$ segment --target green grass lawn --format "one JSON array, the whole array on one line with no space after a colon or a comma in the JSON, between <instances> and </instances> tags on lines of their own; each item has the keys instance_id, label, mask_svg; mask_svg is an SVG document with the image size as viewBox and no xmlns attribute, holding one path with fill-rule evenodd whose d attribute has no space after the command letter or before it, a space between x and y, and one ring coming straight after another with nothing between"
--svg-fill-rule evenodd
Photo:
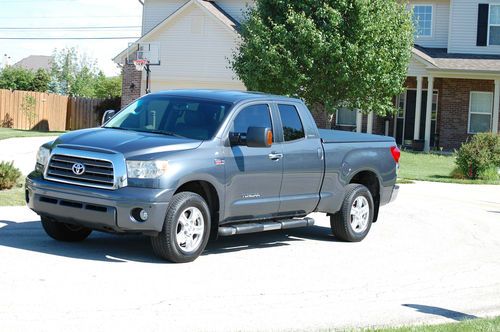
<instances>
[{"instance_id":1,"label":"green grass lawn","mask_svg":"<svg viewBox=\"0 0 500 332\"><path fill-rule=\"evenodd\" d=\"M407 327L396 328L392 328L369 330L364 331L383 332L468 332L472 331L477 332L496 332L500 331L500 317L495 318L483 319L466 320L461 322L437 325L430 325Z\"/></svg>"},{"instance_id":2,"label":"green grass lawn","mask_svg":"<svg viewBox=\"0 0 500 332\"><path fill-rule=\"evenodd\" d=\"M12 129L8 128L0 128L0 140L11 138L20 137L30 137L51 136L58 136L65 132L58 131L50 132L35 131L29 130Z\"/></svg>"},{"instance_id":3,"label":"green grass lawn","mask_svg":"<svg viewBox=\"0 0 500 332\"><path fill-rule=\"evenodd\" d=\"M24 183L25 181L23 176L18 182L18 183L14 188L7 190L0 190L0 206L20 206L25 205Z\"/></svg>"},{"instance_id":4,"label":"green grass lawn","mask_svg":"<svg viewBox=\"0 0 500 332\"><path fill-rule=\"evenodd\" d=\"M450 175L455 166L455 157L450 155L446 155L430 154L402 151L400 161L399 183L405 183L412 182L408 180L415 180L441 182L471 184L500 184L500 181L492 182L480 180L469 180L453 179Z\"/></svg>"}]
</instances>

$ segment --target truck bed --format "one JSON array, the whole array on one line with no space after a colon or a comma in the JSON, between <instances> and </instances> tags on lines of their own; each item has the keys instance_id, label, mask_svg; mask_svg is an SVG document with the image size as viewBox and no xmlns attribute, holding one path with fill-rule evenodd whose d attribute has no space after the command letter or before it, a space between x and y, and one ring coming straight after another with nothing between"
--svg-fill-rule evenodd
<instances>
[{"instance_id":1,"label":"truck bed","mask_svg":"<svg viewBox=\"0 0 500 332\"><path fill-rule=\"evenodd\" d=\"M354 132L334 130L323 129L319 129L320 137L324 143L350 143L373 142L392 142L395 140L391 137L378 135L367 134Z\"/></svg>"}]
</instances>

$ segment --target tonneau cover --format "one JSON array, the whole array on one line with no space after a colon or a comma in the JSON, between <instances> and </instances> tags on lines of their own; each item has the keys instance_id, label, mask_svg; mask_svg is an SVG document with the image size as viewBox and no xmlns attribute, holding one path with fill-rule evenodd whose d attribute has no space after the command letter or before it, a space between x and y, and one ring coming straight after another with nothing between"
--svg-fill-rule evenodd
<instances>
[{"instance_id":1,"label":"tonneau cover","mask_svg":"<svg viewBox=\"0 0 500 332\"><path fill-rule=\"evenodd\" d=\"M319 129L320 137L324 143L346 143L375 142L394 142L394 138L387 136L376 135L345 131L323 129Z\"/></svg>"}]
</instances>

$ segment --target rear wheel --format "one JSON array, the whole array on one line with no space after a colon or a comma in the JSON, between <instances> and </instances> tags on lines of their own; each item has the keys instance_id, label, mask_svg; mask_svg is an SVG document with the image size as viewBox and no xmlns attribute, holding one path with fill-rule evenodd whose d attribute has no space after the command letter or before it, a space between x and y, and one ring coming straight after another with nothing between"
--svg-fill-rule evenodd
<instances>
[{"instance_id":1,"label":"rear wheel","mask_svg":"<svg viewBox=\"0 0 500 332\"><path fill-rule=\"evenodd\" d=\"M156 236L151 238L151 242L153 250L157 256L175 263L182 263L194 261L202 253L206 246L210 235L210 212L207 204L203 198L197 194L190 192L182 192L173 196L169 206L162 231Z\"/></svg>"},{"instance_id":2,"label":"rear wheel","mask_svg":"<svg viewBox=\"0 0 500 332\"><path fill-rule=\"evenodd\" d=\"M56 240L66 242L78 242L84 240L91 234L92 230L88 228L71 224L60 222L52 218L45 217L41 217L42 226L46 233L51 237Z\"/></svg>"},{"instance_id":3,"label":"rear wheel","mask_svg":"<svg viewBox=\"0 0 500 332\"><path fill-rule=\"evenodd\" d=\"M334 215L330 216L331 229L334 236L344 241L351 242L358 242L363 240L367 235L372 225L374 214L374 202L371 194L367 187L359 184L349 184L346 188L346 195L341 210Z\"/></svg>"}]
</instances>

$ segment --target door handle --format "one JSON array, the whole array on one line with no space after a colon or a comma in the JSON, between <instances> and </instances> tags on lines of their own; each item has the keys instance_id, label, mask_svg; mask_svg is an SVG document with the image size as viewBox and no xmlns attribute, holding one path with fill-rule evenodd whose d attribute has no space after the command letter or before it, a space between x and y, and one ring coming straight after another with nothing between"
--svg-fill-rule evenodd
<instances>
[{"instance_id":1,"label":"door handle","mask_svg":"<svg viewBox=\"0 0 500 332\"><path fill-rule=\"evenodd\" d=\"M282 157L283 159L283 154L281 153L271 153L268 155L269 159L274 160L276 161L281 159Z\"/></svg>"}]
</instances>

